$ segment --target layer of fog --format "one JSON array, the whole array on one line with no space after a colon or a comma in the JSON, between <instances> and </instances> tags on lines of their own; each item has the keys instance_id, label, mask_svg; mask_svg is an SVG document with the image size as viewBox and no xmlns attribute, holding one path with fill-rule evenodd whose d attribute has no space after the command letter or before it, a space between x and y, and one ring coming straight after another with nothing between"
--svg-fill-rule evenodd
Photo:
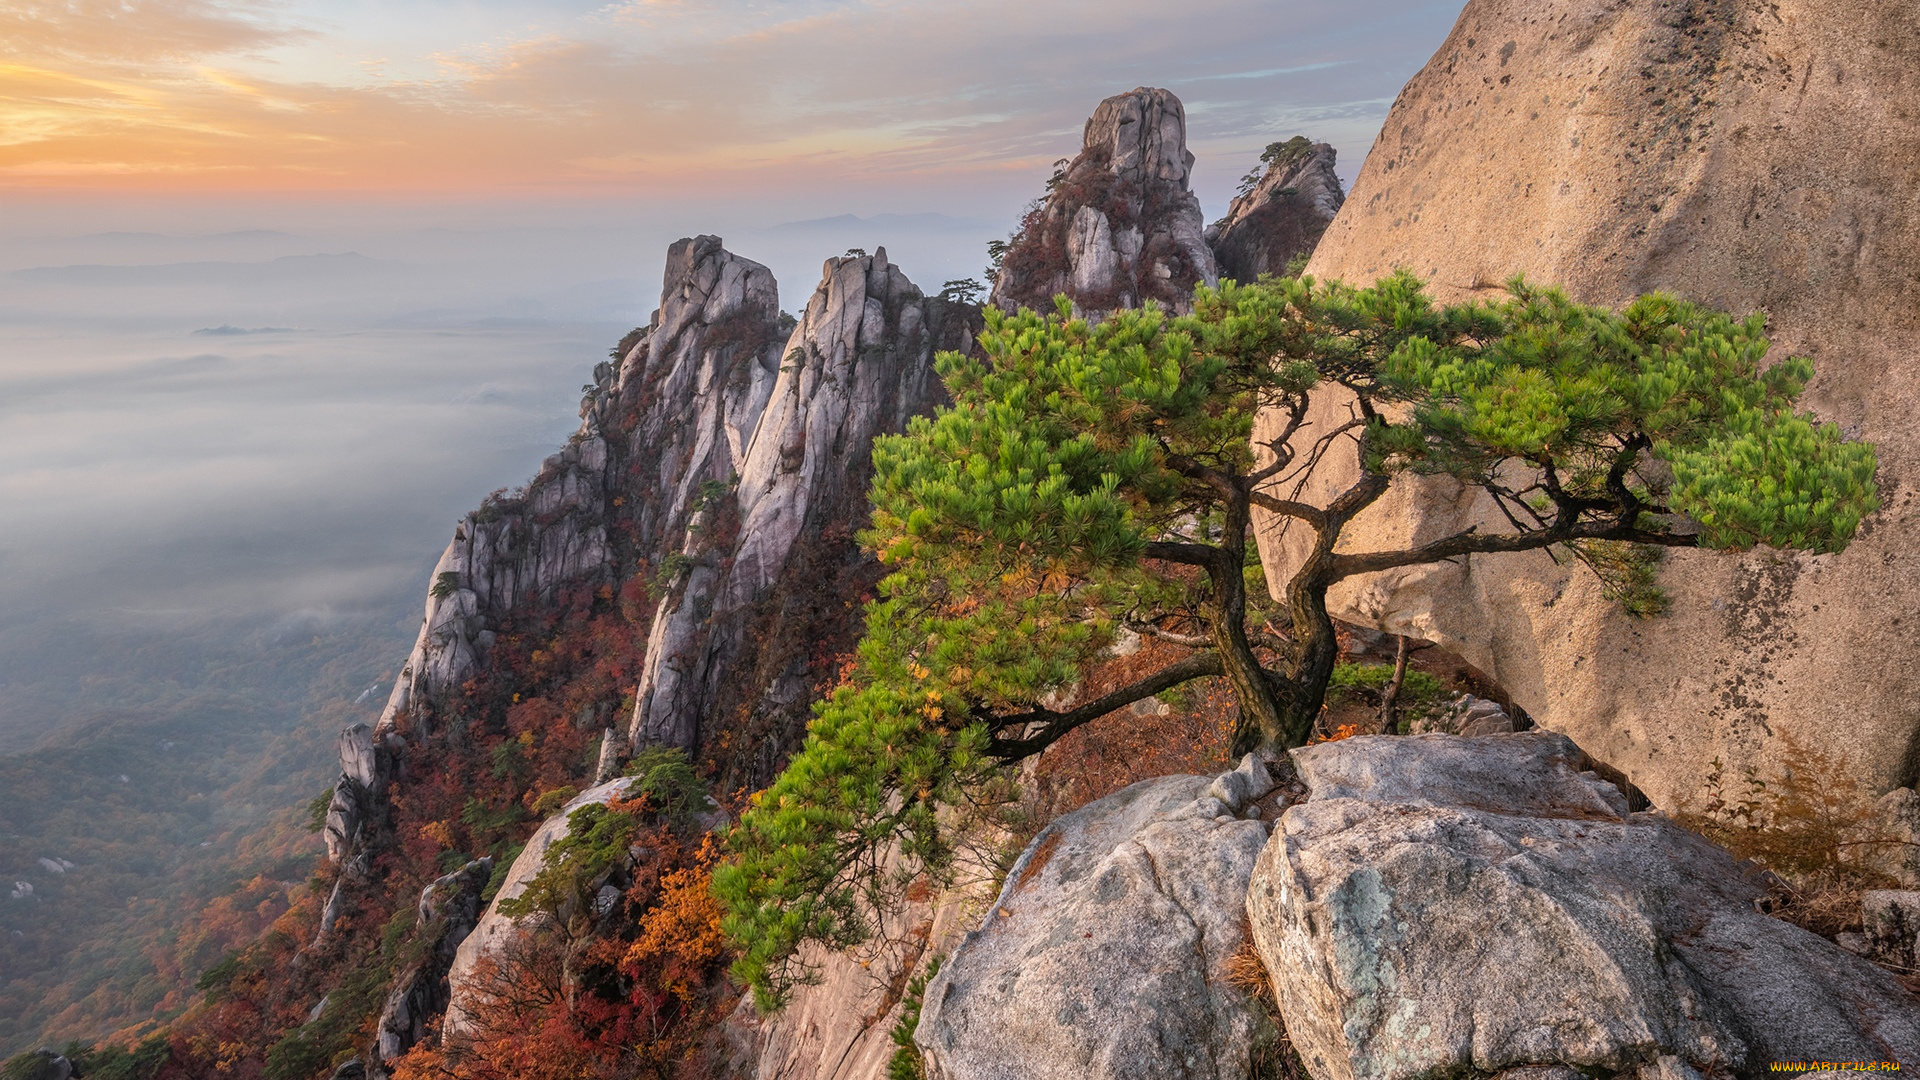
<instances>
[{"instance_id":1,"label":"layer of fog","mask_svg":"<svg viewBox=\"0 0 1920 1080\"><path fill-rule=\"evenodd\" d=\"M517 225L457 223L486 211L388 210L369 228L296 207L253 208L232 228L170 234L161 228L89 228L90 220L13 220L0 250L0 506L0 730L48 725L113 651L97 643L158 634L298 634L303 626L356 619L400 642L454 521L490 490L523 482L577 423L578 390L613 343L657 306L666 245L691 231L684 219L613 215L602 225L556 209L557 224L538 224L539 208L499 212ZM786 308L804 305L826 256L883 245L926 288L980 273L985 242L1005 226L929 213L746 224L724 232L730 247L775 269Z\"/></svg>"}]
</instances>

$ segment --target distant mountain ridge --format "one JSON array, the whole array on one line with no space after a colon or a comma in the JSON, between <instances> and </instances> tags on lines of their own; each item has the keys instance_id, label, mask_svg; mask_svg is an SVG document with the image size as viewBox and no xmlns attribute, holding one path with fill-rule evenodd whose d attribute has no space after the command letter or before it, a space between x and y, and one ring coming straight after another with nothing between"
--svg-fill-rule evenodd
<instances>
[{"instance_id":1,"label":"distant mountain ridge","mask_svg":"<svg viewBox=\"0 0 1920 1080\"><path fill-rule=\"evenodd\" d=\"M978 229L987 223L971 219L962 219L939 213L924 212L911 214L888 213L865 217L849 214L781 223L766 231L780 232L816 231L847 227L881 227L953 230L957 231Z\"/></svg>"},{"instance_id":2,"label":"distant mountain ridge","mask_svg":"<svg viewBox=\"0 0 1920 1080\"><path fill-rule=\"evenodd\" d=\"M156 264L82 264L26 268L9 273L11 279L40 284L99 286L246 284L268 279L284 281L330 276L345 272L365 273L397 271L410 265L399 261L369 257L353 252L284 256L266 261L202 261Z\"/></svg>"}]
</instances>

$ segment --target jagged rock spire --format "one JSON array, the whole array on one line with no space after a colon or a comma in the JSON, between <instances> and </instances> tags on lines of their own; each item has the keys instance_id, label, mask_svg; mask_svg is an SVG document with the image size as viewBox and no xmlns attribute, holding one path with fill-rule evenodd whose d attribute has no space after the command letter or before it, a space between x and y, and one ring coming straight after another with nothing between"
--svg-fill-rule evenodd
<instances>
[{"instance_id":1,"label":"jagged rock spire","mask_svg":"<svg viewBox=\"0 0 1920 1080\"><path fill-rule=\"evenodd\" d=\"M775 381L781 326L777 286L768 268L728 252L716 236L678 240L669 250L660 307L615 365L603 365L582 407L582 426L521 493L493 496L461 522L433 574L421 634L379 723L384 732L403 709L419 713L432 696L458 685L492 645L492 626L519 606L549 601L562 584L611 582L617 562L616 542L638 558L651 559L681 535L703 485L736 475ZM606 527L609 520L621 523L617 538Z\"/></svg>"},{"instance_id":2,"label":"jagged rock spire","mask_svg":"<svg viewBox=\"0 0 1920 1080\"><path fill-rule=\"evenodd\" d=\"M821 607L841 562L859 558L850 536L866 519L873 438L903 429L910 416L929 411L945 394L932 363L937 350L970 350L978 309L925 296L887 257L883 247L871 255L830 259L800 321L786 343L777 383L739 471L739 485L730 499L709 504L689 527L682 553L690 559L655 616L629 731L631 745L664 744L694 748L711 718L805 709L814 642L790 634L808 621L807 607ZM834 621L847 622L846 604L835 602ZM745 656L749 637L759 644L756 656Z\"/></svg>"},{"instance_id":3,"label":"jagged rock spire","mask_svg":"<svg viewBox=\"0 0 1920 1080\"><path fill-rule=\"evenodd\" d=\"M1213 255L1203 237L1204 223L1198 201L1188 187L1194 156L1187 150L1184 109L1178 97L1164 89L1139 88L1104 100L1086 124L1081 153L1051 180L1046 199L1029 213L1010 243L990 301L1004 308L1050 309L1053 295L1065 292L1084 312L1095 313L1156 301L1176 310L1187 310L1195 283L1218 281Z\"/></svg>"},{"instance_id":4,"label":"jagged rock spire","mask_svg":"<svg viewBox=\"0 0 1920 1080\"><path fill-rule=\"evenodd\" d=\"M1267 168L1254 184L1234 199L1226 215L1206 231L1221 277L1251 284L1265 273L1282 274L1296 257L1310 254L1346 199L1335 169L1336 150L1330 145L1299 136L1270 146L1261 157Z\"/></svg>"},{"instance_id":5,"label":"jagged rock spire","mask_svg":"<svg viewBox=\"0 0 1920 1080\"><path fill-rule=\"evenodd\" d=\"M425 735L438 698L453 690L486 661L498 625L517 612L551 606L563 588L614 585L679 542L704 488L737 475L775 383L784 331L776 283L768 268L728 252L716 236L678 240L668 251L660 305L646 327L624 341L615 361L599 365L582 406L580 428L519 493L496 493L460 522L430 579L421 630L375 728L348 729L340 743L342 776L326 826L330 857L338 863L348 855L406 741ZM618 702L605 702L597 719L610 720Z\"/></svg>"}]
</instances>

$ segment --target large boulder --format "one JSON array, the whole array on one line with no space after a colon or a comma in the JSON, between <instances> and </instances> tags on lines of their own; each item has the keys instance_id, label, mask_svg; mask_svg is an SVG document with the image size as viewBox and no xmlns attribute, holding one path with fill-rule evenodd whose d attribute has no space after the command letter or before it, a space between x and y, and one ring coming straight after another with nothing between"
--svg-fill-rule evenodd
<instances>
[{"instance_id":1,"label":"large boulder","mask_svg":"<svg viewBox=\"0 0 1920 1080\"><path fill-rule=\"evenodd\" d=\"M1222 794L1244 807L1273 783L1251 768L1231 780L1179 775L1144 781L1057 819L1036 837L1010 871L1003 889L978 930L968 933L929 988L915 1037L932 1080L1120 1080L1244 1080L1263 1021L1250 999L1228 981L1226 962L1245 942L1241 906L1254 861L1268 837L1264 823L1230 812Z\"/></svg>"},{"instance_id":2,"label":"large boulder","mask_svg":"<svg viewBox=\"0 0 1920 1080\"><path fill-rule=\"evenodd\" d=\"M1672 553L1661 575L1672 613L1652 621L1624 618L1579 564L1540 553L1482 556L1346 582L1330 597L1336 617L1441 643L1493 677L1533 717L1626 772L1659 806L1694 797L1716 757L1731 775L1791 764L1788 740L1833 751L1843 773L1878 791L1913 782L1920 759L1920 654L1910 630L1920 599L1920 428L1911 421L1920 396L1920 169L1912 118L1920 112L1920 9L1907 0L1780 0L1776 3L1620 3L1613 0L1470 0L1440 52L1403 89L1343 209L1318 246L1307 272L1360 284L1407 266L1444 301L1494 297L1512 273L1564 286L1579 300L1613 305L1661 288L1734 312L1767 311L1777 355L1808 355L1818 371L1805 400L1819 416L1879 445L1884 508L1843 555ZM1503 525L1487 502L1433 479L1400 484L1348 530L1351 550L1390 548L1480 522ZM1261 551L1276 586L1297 561L1277 521L1265 517ZM1328 455L1334 473L1354 464Z\"/></svg>"},{"instance_id":3,"label":"large boulder","mask_svg":"<svg viewBox=\"0 0 1920 1080\"><path fill-rule=\"evenodd\" d=\"M1171 91L1143 87L1102 101L1084 128L1082 151L1054 178L1042 203L1029 213L1010 242L990 300L1008 311L1021 306L1051 312L1053 296L1063 293L1088 314L1141 306L1149 299L1176 310L1189 310L1196 282L1216 283L1218 277L1197 198L1188 187L1194 156L1187 150L1184 106Z\"/></svg>"},{"instance_id":4,"label":"large boulder","mask_svg":"<svg viewBox=\"0 0 1920 1080\"><path fill-rule=\"evenodd\" d=\"M1296 257L1310 254L1346 199L1335 169L1336 152L1333 146L1298 136L1291 140L1271 145L1262 156L1267 169L1234 198L1225 217L1207 229L1205 236L1213 251L1220 277L1250 284L1264 274L1283 274Z\"/></svg>"},{"instance_id":5,"label":"large boulder","mask_svg":"<svg viewBox=\"0 0 1920 1080\"><path fill-rule=\"evenodd\" d=\"M1624 795L1587 769L1584 754L1562 735L1536 732L1467 738L1445 735L1360 737L1293 752L1312 795L1283 814L1253 873L1247 903L1254 939L1273 981L1289 1036L1317 1080L1424 1080L1541 1065L1668 1079L1766 1073L1770 1061L1920 1060L1920 1004L1883 971L1827 941L1757 910L1765 892L1756 870L1657 813L1628 813Z\"/></svg>"},{"instance_id":6,"label":"large boulder","mask_svg":"<svg viewBox=\"0 0 1920 1080\"><path fill-rule=\"evenodd\" d=\"M881 250L827 260L820 283L786 342L768 404L737 461L735 489L711 496L687 527L678 552L686 559L653 620L627 736L632 745L664 744L694 749L726 723L736 744L755 756L749 783L763 785L804 725L816 684L834 673L808 667L822 645L857 625L858 595L871 585L877 565L861 555L852 537L867 519L873 439L902 430L911 417L929 412L946 394L933 363L939 350L969 351L980 319L977 307L925 295Z\"/></svg>"}]
</instances>

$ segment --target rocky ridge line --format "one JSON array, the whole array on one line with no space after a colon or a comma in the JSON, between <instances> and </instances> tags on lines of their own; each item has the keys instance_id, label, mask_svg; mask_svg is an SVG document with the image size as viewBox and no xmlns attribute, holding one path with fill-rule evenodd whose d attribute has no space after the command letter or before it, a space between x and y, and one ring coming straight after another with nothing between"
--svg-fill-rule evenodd
<instances>
[{"instance_id":1,"label":"rocky ridge line","mask_svg":"<svg viewBox=\"0 0 1920 1080\"><path fill-rule=\"evenodd\" d=\"M430 580L421 631L374 729L342 734L340 757L342 772L325 826L330 859L340 862L372 813L408 742L428 736L441 700L486 662L498 629L514 618L555 606L560 591L620 587L629 576L660 561L667 545L683 536L704 490L737 475L776 380L783 329L776 284L767 268L726 251L716 236L681 239L669 248L660 303L647 327L622 344L619 363L600 364L581 407L582 425L519 494L495 494L460 521ZM618 701L604 701L583 723L612 724Z\"/></svg>"}]
</instances>

